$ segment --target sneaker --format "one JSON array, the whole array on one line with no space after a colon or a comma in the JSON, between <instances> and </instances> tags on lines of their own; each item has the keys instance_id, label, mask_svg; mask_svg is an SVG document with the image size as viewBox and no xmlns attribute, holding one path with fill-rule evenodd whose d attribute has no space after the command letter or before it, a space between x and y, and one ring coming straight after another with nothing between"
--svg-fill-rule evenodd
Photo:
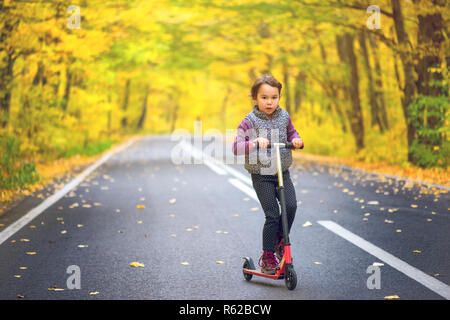
<instances>
[{"instance_id":1,"label":"sneaker","mask_svg":"<svg viewBox=\"0 0 450 320\"><path fill-rule=\"evenodd\" d=\"M284 253L284 239L281 237L277 238L276 251L276 255L279 261L281 261L283 257Z\"/></svg>"},{"instance_id":2,"label":"sneaker","mask_svg":"<svg viewBox=\"0 0 450 320\"><path fill-rule=\"evenodd\" d=\"M261 268L261 272L267 274L275 274L276 268L278 267L278 263L273 252L268 251L264 251L262 255L259 260L259 265Z\"/></svg>"}]
</instances>

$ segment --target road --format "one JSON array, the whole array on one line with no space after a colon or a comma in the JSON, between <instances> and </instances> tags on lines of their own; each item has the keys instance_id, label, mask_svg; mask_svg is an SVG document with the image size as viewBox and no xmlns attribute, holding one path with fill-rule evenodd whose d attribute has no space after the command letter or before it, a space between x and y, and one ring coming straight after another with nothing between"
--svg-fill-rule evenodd
<instances>
[{"instance_id":1,"label":"road","mask_svg":"<svg viewBox=\"0 0 450 320\"><path fill-rule=\"evenodd\" d=\"M298 207L296 219L291 231L292 253L299 283L294 291L287 290L282 279L277 281L255 277L248 283L242 276L242 256L252 256L256 263L261 253L261 234L264 216L259 203L255 200L248 174L241 164L219 164L209 161L198 164L177 164L173 157L174 148L180 146L179 141L171 141L170 137L145 137L129 144L106 159L78 184L7 237L11 224L26 214L54 192L61 192L62 185L49 186L50 191L42 190L0 217L0 274L0 299L70 299L83 300L106 299L216 299L325 300L330 299L363 300L383 300L387 297L403 299L449 299L450 285L449 194L409 185L402 181L343 168L325 166L299 159L290 169L297 193Z\"/></svg>"}]
</instances>

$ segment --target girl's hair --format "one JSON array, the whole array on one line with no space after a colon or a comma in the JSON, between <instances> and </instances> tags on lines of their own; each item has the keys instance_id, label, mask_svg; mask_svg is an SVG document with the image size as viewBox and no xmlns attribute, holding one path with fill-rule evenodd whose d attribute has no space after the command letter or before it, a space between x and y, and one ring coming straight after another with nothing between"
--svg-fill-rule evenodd
<instances>
[{"instance_id":1,"label":"girl's hair","mask_svg":"<svg viewBox=\"0 0 450 320\"><path fill-rule=\"evenodd\" d=\"M279 88L278 89L279 93L281 96L281 92L282 84L271 75L270 74L267 74L260 76L254 83L251 89L251 94L252 98L256 100L258 91L261 85L263 84L267 84L273 87Z\"/></svg>"}]
</instances>

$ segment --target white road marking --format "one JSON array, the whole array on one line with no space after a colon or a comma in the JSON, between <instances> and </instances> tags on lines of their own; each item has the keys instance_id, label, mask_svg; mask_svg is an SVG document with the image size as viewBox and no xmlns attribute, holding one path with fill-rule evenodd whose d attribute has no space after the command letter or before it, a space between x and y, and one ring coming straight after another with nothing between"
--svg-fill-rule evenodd
<instances>
[{"instance_id":1,"label":"white road marking","mask_svg":"<svg viewBox=\"0 0 450 320\"><path fill-rule=\"evenodd\" d=\"M7 228L0 232L0 245L31 221L52 205L62 198L62 197L79 184L90 174L104 163L113 156L113 155L122 151L136 141L136 138L130 140L124 144L107 153L96 162L86 169L74 179L59 190L54 194L46 199L40 204L36 207L32 209L26 214L10 225Z\"/></svg>"},{"instance_id":2,"label":"white road marking","mask_svg":"<svg viewBox=\"0 0 450 320\"><path fill-rule=\"evenodd\" d=\"M450 287L442 282L412 266L360 237L356 235L334 222L330 221L317 221L319 224L362 249L372 255L383 261L404 274L416 281L448 300L450 300Z\"/></svg>"},{"instance_id":3,"label":"white road marking","mask_svg":"<svg viewBox=\"0 0 450 320\"><path fill-rule=\"evenodd\" d=\"M259 201L258 199L255 191L247 185L240 181L240 180L232 178L229 178L228 181L234 186L245 193L252 198L257 201Z\"/></svg>"}]
</instances>

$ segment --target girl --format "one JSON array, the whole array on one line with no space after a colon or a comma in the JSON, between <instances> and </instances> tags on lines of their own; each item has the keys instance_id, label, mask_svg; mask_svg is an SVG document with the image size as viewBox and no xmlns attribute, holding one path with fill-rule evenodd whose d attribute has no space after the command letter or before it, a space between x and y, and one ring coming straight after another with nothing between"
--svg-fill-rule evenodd
<instances>
[{"instance_id":1,"label":"girl","mask_svg":"<svg viewBox=\"0 0 450 320\"><path fill-rule=\"evenodd\" d=\"M280 261L283 254L282 224L278 202L279 198L277 190L278 182L275 159L272 155L270 149L266 149L269 144L279 142L292 142L295 148L303 147L303 142L293 125L289 114L278 106L282 85L272 75L264 75L256 80L251 89L251 94L254 104L253 110L242 120L237 130L237 136L233 145L234 155L245 154L245 168L251 175L253 185L265 215L265 219L262 242L263 246L263 253L259 261L262 272L273 275L278 264L274 252ZM292 154L290 149L280 148L286 203L286 209L288 224L290 230L296 213L297 205L295 190L288 170L292 162ZM254 150L253 142L258 142L260 150Z\"/></svg>"}]
</instances>

